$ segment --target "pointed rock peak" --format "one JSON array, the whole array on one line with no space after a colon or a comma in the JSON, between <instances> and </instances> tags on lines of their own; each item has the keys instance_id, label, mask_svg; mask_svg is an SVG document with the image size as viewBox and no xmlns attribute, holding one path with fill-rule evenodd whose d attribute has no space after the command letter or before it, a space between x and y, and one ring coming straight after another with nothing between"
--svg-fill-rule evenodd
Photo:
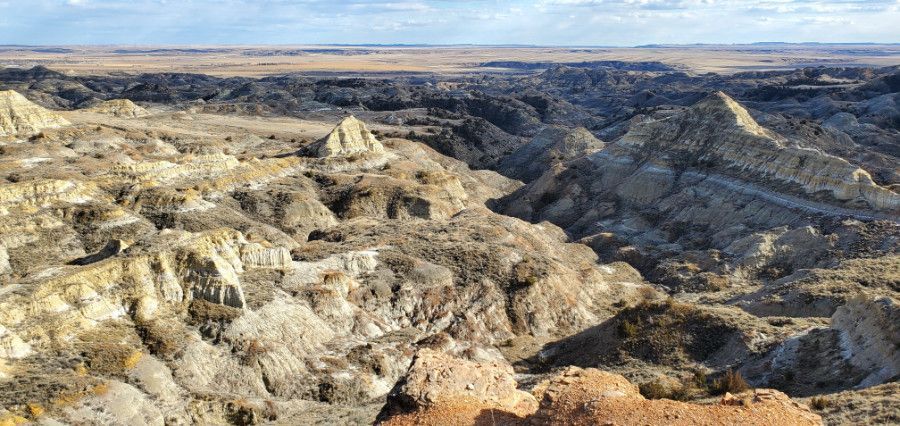
<instances>
[{"instance_id":1,"label":"pointed rock peak","mask_svg":"<svg viewBox=\"0 0 900 426\"><path fill-rule=\"evenodd\" d=\"M315 153L320 157L346 156L351 154L368 152L377 153L385 152L383 146L368 129L365 123L351 115L345 118L334 128L330 134L315 144L314 149Z\"/></svg>"},{"instance_id":2,"label":"pointed rock peak","mask_svg":"<svg viewBox=\"0 0 900 426\"><path fill-rule=\"evenodd\" d=\"M0 136L19 136L35 134L43 129L64 126L70 123L57 114L33 103L16 91L0 91Z\"/></svg>"},{"instance_id":3,"label":"pointed rock peak","mask_svg":"<svg viewBox=\"0 0 900 426\"><path fill-rule=\"evenodd\" d=\"M746 108L725 93L720 91L715 91L702 100L691 107L691 110L708 116L717 120L723 120L720 124L727 125L734 125L741 127L750 132L761 136L768 135L765 129L756 122Z\"/></svg>"},{"instance_id":4,"label":"pointed rock peak","mask_svg":"<svg viewBox=\"0 0 900 426\"><path fill-rule=\"evenodd\" d=\"M115 99L111 100L108 100L87 109L87 111L97 113L109 115L117 117L127 117L129 118L145 116L149 114L147 110L135 104L130 99Z\"/></svg>"}]
</instances>

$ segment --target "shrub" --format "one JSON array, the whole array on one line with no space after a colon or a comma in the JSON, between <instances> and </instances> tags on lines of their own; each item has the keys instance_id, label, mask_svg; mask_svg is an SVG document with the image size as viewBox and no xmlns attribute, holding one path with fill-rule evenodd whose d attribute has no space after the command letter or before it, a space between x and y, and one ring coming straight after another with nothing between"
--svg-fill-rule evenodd
<instances>
[{"instance_id":1,"label":"shrub","mask_svg":"<svg viewBox=\"0 0 900 426\"><path fill-rule=\"evenodd\" d=\"M708 392L708 380L706 375L702 370L698 370L693 373L692 380L694 386L701 391Z\"/></svg>"},{"instance_id":2,"label":"shrub","mask_svg":"<svg viewBox=\"0 0 900 426\"><path fill-rule=\"evenodd\" d=\"M638 332L638 325L628 320L623 320L618 327L618 333L620 337L625 338L631 338L637 336Z\"/></svg>"},{"instance_id":3,"label":"shrub","mask_svg":"<svg viewBox=\"0 0 900 426\"><path fill-rule=\"evenodd\" d=\"M644 383L639 386L639 391L645 398L650 399L659 399L668 398L670 393L668 388L662 384L656 381L651 381L653 382Z\"/></svg>"},{"instance_id":4,"label":"shrub","mask_svg":"<svg viewBox=\"0 0 900 426\"><path fill-rule=\"evenodd\" d=\"M657 290L650 286L642 286L638 288L638 293L642 301L650 301L656 298L658 293Z\"/></svg>"},{"instance_id":5,"label":"shrub","mask_svg":"<svg viewBox=\"0 0 900 426\"><path fill-rule=\"evenodd\" d=\"M816 396L811 399L810 402L811 407L816 410L819 411L823 410L831 406L831 401L823 396Z\"/></svg>"},{"instance_id":6,"label":"shrub","mask_svg":"<svg viewBox=\"0 0 900 426\"><path fill-rule=\"evenodd\" d=\"M685 401L690 399L692 394L691 387L684 383L680 383L674 380L667 384L661 380L656 380L639 385L639 391L646 399L667 399L679 401Z\"/></svg>"},{"instance_id":7,"label":"shrub","mask_svg":"<svg viewBox=\"0 0 900 426\"><path fill-rule=\"evenodd\" d=\"M729 368L723 376L713 381L710 387L710 393L713 395L718 395L726 393L739 393L750 389L750 387L743 378L741 374L730 369Z\"/></svg>"}]
</instances>

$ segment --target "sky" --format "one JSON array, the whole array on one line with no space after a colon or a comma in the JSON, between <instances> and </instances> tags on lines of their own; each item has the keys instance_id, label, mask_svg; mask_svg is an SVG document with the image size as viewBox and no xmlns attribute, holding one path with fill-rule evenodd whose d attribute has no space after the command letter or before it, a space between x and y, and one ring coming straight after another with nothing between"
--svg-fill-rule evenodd
<instances>
[{"instance_id":1,"label":"sky","mask_svg":"<svg viewBox=\"0 0 900 426\"><path fill-rule=\"evenodd\" d=\"M398 0L0 0L0 44L53 45L115 44L156 44L179 45L216 44L520 44L586 46L631 46L649 44L784 42L900 42L900 0Z\"/></svg>"}]
</instances>

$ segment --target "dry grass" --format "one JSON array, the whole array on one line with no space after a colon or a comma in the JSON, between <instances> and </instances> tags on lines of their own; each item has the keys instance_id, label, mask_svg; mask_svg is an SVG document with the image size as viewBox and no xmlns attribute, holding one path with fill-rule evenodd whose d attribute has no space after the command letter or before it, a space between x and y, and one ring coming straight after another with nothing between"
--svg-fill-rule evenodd
<instances>
[{"instance_id":1,"label":"dry grass","mask_svg":"<svg viewBox=\"0 0 900 426\"><path fill-rule=\"evenodd\" d=\"M723 376L714 380L713 381L709 388L710 395L718 395L729 393L736 394L750 389L750 387L739 372L729 369Z\"/></svg>"}]
</instances>

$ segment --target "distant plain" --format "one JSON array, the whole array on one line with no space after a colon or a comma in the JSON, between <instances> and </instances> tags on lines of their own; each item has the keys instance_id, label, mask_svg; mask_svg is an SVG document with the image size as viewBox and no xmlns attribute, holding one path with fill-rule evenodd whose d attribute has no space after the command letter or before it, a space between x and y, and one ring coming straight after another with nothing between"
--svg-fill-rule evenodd
<instances>
[{"instance_id":1,"label":"distant plain","mask_svg":"<svg viewBox=\"0 0 900 426\"><path fill-rule=\"evenodd\" d=\"M790 69L813 66L871 66L876 67L900 65L900 44L799 44L764 43L748 45L716 45L656 46L625 48L609 47L439 46L181 46L43 46L0 46L0 67L30 67L39 65L75 75L91 75L117 73L187 72L221 76L261 76L293 73L308 74L334 73L349 74L383 73L388 74L450 74L523 72L528 69L484 65L493 62L578 63L596 61L658 62L673 68L697 74L709 72L728 74L744 71Z\"/></svg>"}]
</instances>

